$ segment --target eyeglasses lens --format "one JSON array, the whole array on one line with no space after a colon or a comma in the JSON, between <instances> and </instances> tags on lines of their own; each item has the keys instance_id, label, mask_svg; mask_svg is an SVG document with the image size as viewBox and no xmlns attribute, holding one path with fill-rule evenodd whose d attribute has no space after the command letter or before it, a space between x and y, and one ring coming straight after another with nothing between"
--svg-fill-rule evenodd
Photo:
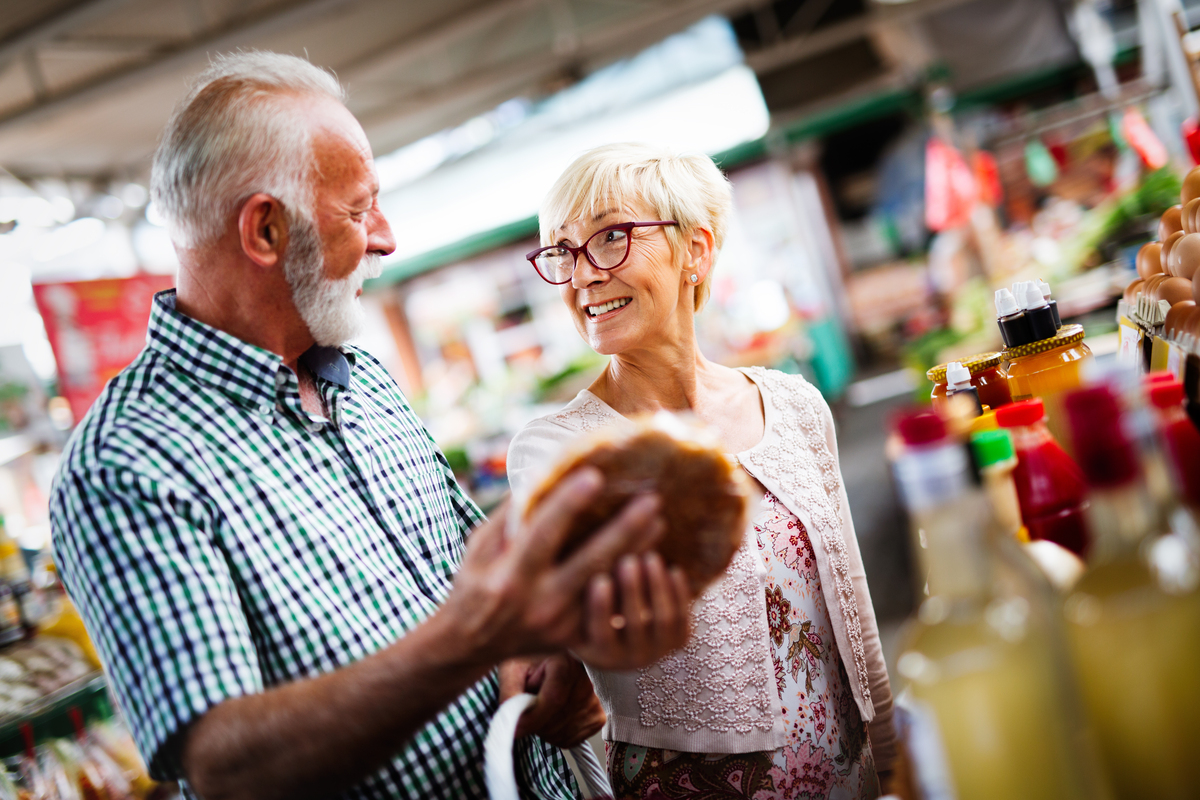
<instances>
[{"instance_id":1,"label":"eyeglasses lens","mask_svg":"<svg viewBox=\"0 0 1200 800\"><path fill-rule=\"evenodd\" d=\"M628 253L629 243L629 232L622 230L603 230L592 236L586 243L586 251L592 263L601 269L611 269L623 263ZM562 284L571 280L576 264L576 259L572 252L564 247L553 247L541 251L534 259L534 265L543 278L553 283Z\"/></svg>"},{"instance_id":2,"label":"eyeglasses lens","mask_svg":"<svg viewBox=\"0 0 1200 800\"><path fill-rule=\"evenodd\" d=\"M603 269L610 269L615 267L623 261L627 255L629 236L628 232L623 230L606 230L598 233L589 239L587 243L587 251L596 265Z\"/></svg>"}]
</instances>

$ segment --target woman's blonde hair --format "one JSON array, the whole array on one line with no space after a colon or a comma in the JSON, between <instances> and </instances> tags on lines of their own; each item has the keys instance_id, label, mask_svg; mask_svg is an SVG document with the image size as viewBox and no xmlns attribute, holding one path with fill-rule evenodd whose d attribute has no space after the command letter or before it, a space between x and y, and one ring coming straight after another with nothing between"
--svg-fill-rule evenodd
<instances>
[{"instance_id":1,"label":"woman's blonde hair","mask_svg":"<svg viewBox=\"0 0 1200 800\"><path fill-rule=\"evenodd\" d=\"M730 184L710 158L704 154L678 153L663 147L634 143L617 143L594 148L576 159L555 182L539 209L540 234L543 246L552 244L552 233L569 222L586 215L592 217L614 206L639 201L648 205L660 220L676 220L680 225L664 227L673 258L681 261L692 232L699 228L711 231L713 238L713 264L724 242L732 203ZM707 277L695 286L695 311L702 308L710 293L711 268Z\"/></svg>"}]
</instances>

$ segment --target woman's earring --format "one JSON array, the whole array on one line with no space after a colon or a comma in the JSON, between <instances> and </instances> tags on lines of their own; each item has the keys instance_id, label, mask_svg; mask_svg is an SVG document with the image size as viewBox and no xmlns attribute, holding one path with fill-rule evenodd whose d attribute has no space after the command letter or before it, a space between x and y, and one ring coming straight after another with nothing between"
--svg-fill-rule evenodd
<instances>
[{"instance_id":1,"label":"woman's earring","mask_svg":"<svg viewBox=\"0 0 1200 800\"><path fill-rule=\"evenodd\" d=\"M696 284L699 279L698 274L692 273L689 277L690 283Z\"/></svg>"}]
</instances>

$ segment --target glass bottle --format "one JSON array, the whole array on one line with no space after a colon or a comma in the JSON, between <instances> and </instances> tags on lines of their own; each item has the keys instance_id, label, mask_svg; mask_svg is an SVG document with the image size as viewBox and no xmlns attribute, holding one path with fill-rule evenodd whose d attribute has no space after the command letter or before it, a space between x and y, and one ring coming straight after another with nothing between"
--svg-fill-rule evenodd
<instances>
[{"instance_id":1,"label":"glass bottle","mask_svg":"<svg viewBox=\"0 0 1200 800\"><path fill-rule=\"evenodd\" d=\"M1073 700L1067 670L1049 623L1055 617L1046 603L1052 592L1027 561L1022 573L1005 569L996 554L996 543L1003 540L1019 551L1014 540L998 531L990 535L985 501L973 482L965 446L937 431L936 414L911 424L902 419L899 432L906 445L894 463L895 475L911 517L916 551L927 594L907 628L897 669L906 686L900 702L914 714L927 719L922 728L937 731L955 797L974 800L1108 798L1095 758L1088 757L1078 703Z\"/></svg>"},{"instance_id":2,"label":"glass bottle","mask_svg":"<svg viewBox=\"0 0 1200 800\"><path fill-rule=\"evenodd\" d=\"M1156 510L1142 472L1141 461L1117 392L1103 384L1067 395L1064 404L1077 458L1090 485L1088 520L1093 539L1088 569L1064 605L1076 675L1118 798L1195 799L1200 781L1200 688L1197 673L1200 656L1200 577L1178 558L1177 540L1155 529Z\"/></svg>"},{"instance_id":3,"label":"glass bottle","mask_svg":"<svg viewBox=\"0 0 1200 800\"><path fill-rule=\"evenodd\" d=\"M1003 358L999 352L990 352L975 355L962 359L960 363L969 371L971 384L977 391L979 402L994 410L1011 402L1008 377L1001 364ZM934 385L931 395L931 402L935 411L941 412L942 405L947 395L947 371L950 364L942 364L928 370L927 377Z\"/></svg>"}]
</instances>

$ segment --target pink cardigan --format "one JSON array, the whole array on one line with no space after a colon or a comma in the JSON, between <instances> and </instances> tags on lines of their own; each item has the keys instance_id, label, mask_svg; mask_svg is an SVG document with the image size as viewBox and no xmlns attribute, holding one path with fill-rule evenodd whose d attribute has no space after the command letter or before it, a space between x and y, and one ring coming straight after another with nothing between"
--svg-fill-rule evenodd
<instances>
[{"instance_id":1,"label":"pink cardigan","mask_svg":"<svg viewBox=\"0 0 1200 800\"><path fill-rule=\"evenodd\" d=\"M801 377L756 367L742 370L761 390L767 428L761 443L737 456L743 467L800 519L810 533L834 636L862 719L868 723L874 758L879 771L890 769L896 751L891 716L892 698L863 565L839 468L832 415L819 392ZM740 731L685 733L660 724L647 727L626 707L637 702L637 672L609 673L590 669L599 698L611 717L604 731L605 738L692 752L739 752L773 749L781 744L777 730L755 729L743 724ZM518 508L565 447L582 433L625 420L622 416L586 389L560 412L534 420L513 438L508 455L508 474Z\"/></svg>"}]
</instances>

